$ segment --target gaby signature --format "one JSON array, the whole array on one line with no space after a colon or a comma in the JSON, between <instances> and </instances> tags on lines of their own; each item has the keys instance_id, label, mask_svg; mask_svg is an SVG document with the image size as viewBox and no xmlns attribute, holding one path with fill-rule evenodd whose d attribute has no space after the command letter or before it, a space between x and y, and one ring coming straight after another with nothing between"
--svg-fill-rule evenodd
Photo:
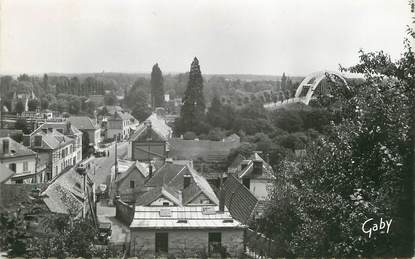
<instances>
[{"instance_id":1,"label":"gaby signature","mask_svg":"<svg viewBox=\"0 0 415 259\"><path fill-rule=\"evenodd\" d=\"M390 232L389 231L392 221L392 219L383 221L383 220L381 217L379 224L375 223L373 218L371 218L367 220L362 224L362 231L366 234L368 234L369 239L373 233L379 231L381 231L381 233L385 233L383 230L386 228L386 234Z\"/></svg>"}]
</instances>

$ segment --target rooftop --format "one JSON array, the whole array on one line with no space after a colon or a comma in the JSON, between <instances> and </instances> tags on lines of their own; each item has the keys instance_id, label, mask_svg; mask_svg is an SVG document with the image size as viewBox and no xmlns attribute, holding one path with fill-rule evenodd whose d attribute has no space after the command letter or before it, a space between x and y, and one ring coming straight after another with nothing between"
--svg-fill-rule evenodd
<instances>
[{"instance_id":1,"label":"rooftop","mask_svg":"<svg viewBox=\"0 0 415 259\"><path fill-rule=\"evenodd\" d=\"M134 218L129 228L145 228L168 229L197 229L208 228L212 229L219 228L246 228L238 221L233 219L229 212L226 210L223 212L218 212L219 208L218 206L203 207L202 206L190 207L156 207L136 206L135 211Z\"/></svg>"},{"instance_id":2,"label":"rooftop","mask_svg":"<svg viewBox=\"0 0 415 259\"><path fill-rule=\"evenodd\" d=\"M36 155L36 152L33 151L9 137L3 137L1 138L0 139L0 159L3 159L15 157L20 157L27 156ZM7 150L3 150L3 142L8 140L9 144L8 151Z\"/></svg>"},{"instance_id":3,"label":"rooftop","mask_svg":"<svg viewBox=\"0 0 415 259\"><path fill-rule=\"evenodd\" d=\"M83 130L95 130L99 128L97 124L90 118L86 116L72 116L67 119L78 129Z\"/></svg>"}]
</instances>

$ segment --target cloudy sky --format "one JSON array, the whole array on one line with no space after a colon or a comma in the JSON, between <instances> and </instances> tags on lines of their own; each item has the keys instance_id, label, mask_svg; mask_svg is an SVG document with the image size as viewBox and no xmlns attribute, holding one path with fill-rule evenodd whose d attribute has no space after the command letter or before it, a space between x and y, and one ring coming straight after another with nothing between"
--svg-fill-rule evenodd
<instances>
[{"instance_id":1,"label":"cloudy sky","mask_svg":"<svg viewBox=\"0 0 415 259\"><path fill-rule=\"evenodd\" d=\"M89 72L148 72L157 61L164 73L188 71L194 55L200 59L202 72L212 74L217 73L260 74L279 75L284 71L291 75L301 75L324 69L337 70L338 64L351 65L357 62L357 50L384 50L396 58L402 50L406 27L410 23L408 0L214 0L35 0L1 0L0 73Z\"/></svg>"}]
</instances>

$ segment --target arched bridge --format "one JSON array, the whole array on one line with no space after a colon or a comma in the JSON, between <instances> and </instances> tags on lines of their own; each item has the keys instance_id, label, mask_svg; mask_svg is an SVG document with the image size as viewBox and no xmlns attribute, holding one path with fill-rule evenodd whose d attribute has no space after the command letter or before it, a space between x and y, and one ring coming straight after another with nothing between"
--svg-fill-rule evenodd
<instances>
[{"instance_id":1,"label":"arched bridge","mask_svg":"<svg viewBox=\"0 0 415 259\"><path fill-rule=\"evenodd\" d=\"M332 81L336 78L340 79L346 88L349 88L347 83L344 77L341 73L334 71L320 71L307 75L300 84L295 92L292 97L278 100L279 101L264 104L264 108L271 110L276 109L286 104L291 103L303 103L308 105L313 96L316 89L322 80L329 77Z\"/></svg>"}]
</instances>

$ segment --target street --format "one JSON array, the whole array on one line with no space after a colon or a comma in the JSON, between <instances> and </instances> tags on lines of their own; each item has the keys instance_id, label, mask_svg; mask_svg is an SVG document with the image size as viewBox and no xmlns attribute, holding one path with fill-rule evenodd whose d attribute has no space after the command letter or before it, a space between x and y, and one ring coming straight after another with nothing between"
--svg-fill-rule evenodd
<instances>
[{"instance_id":1,"label":"street","mask_svg":"<svg viewBox=\"0 0 415 259\"><path fill-rule=\"evenodd\" d=\"M95 184L97 187L101 184L104 184L108 186L111 172L111 168L114 164L115 160L114 158L115 154L114 149L114 144L108 148L110 152L110 156L98 157L91 159L91 168L89 172L93 177ZM127 155L128 145L128 141L117 143L117 153L118 159L124 159ZM94 171L94 166L95 168L95 174Z\"/></svg>"}]
</instances>

